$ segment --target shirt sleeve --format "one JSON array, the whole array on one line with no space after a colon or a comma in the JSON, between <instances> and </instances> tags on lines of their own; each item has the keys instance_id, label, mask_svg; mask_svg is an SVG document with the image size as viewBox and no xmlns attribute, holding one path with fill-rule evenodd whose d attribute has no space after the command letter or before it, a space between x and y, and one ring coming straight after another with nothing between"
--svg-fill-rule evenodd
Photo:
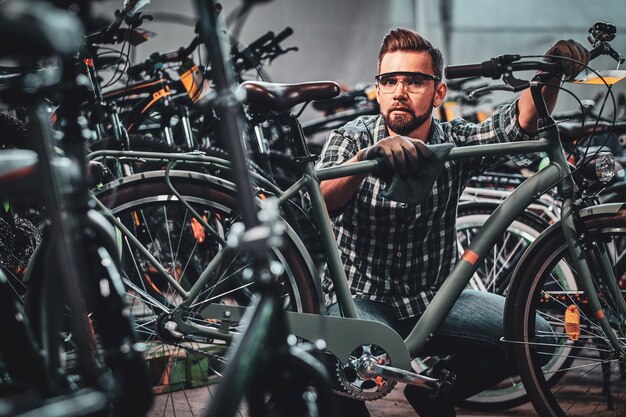
<instances>
[{"instance_id":1,"label":"shirt sleeve","mask_svg":"<svg viewBox=\"0 0 626 417\"><path fill-rule=\"evenodd\" d=\"M518 99L510 104L501 105L490 118L480 123L470 123L461 119L456 119L450 122L451 130L451 136L457 146L468 146L480 144L487 144L502 143L537 139L537 135L529 135L521 129L518 119ZM508 157L516 163L523 166L530 165L536 160L544 156L542 153L536 153L509 155ZM475 170L481 171L498 160L497 156L496 157L480 158L473 162Z\"/></svg>"},{"instance_id":2,"label":"shirt sleeve","mask_svg":"<svg viewBox=\"0 0 626 417\"><path fill-rule=\"evenodd\" d=\"M348 135L346 131L342 130L333 130L329 135L324 145L317 163L316 165L316 169L326 168L342 164L355 156L359 149L357 140L352 135Z\"/></svg>"}]
</instances>

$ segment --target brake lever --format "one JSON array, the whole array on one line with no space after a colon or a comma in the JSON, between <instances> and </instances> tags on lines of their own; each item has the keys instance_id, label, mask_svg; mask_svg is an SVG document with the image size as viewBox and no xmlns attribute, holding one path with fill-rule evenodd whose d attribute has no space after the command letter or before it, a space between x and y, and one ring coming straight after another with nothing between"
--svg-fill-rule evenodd
<instances>
[{"instance_id":1,"label":"brake lever","mask_svg":"<svg viewBox=\"0 0 626 417\"><path fill-rule=\"evenodd\" d=\"M509 85L503 84L499 84L497 85L492 85L484 87L479 88L471 91L468 95L468 99L474 99L487 94L493 91L501 91L516 92L515 88Z\"/></svg>"}]
</instances>

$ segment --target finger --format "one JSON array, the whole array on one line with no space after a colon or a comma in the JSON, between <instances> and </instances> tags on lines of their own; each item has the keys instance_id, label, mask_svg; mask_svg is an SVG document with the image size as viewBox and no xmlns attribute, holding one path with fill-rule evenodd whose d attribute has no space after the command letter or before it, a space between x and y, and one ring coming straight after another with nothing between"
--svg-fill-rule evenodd
<instances>
[{"instance_id":1,"label":"finger","mask_svg":"<svg viewBox=\"0 0 626 417\"><path fill-rule=\"evenodd\" d=\"M584 47L580 44L576 42L577 60L581 63L577 64L576 72L575 77L579 73L584 70L586 65L589 63L590 57L590 52Z\"/></svg>"},{"instance_id":2,"label":"finger","mask_svg":"<svg viewBox=\"0 0 626 417\"><path fill-rule=\"evenodd\" d=\"M407 176L407 163L403 146L397 146L392 149L395 165L395 169L399 176L404 180Z\"/></svg>"},{"instance_id":3,"label":"finger","mask_svg":"<svg viewBox=\"0 0 626 417\"><path fill-rule=\"evenodd\" d=\"M562 56L562 50L564 42L564 41L560 40L550 47L548 51L546 53L547 57L546 57L548 61L553 62L559 59L554 57Z\"/></svg>"},{"instance_id":4,"label":"finger","mask_svg":"<svg viewBox=\"0 0 626 417\"><path fill-rule=\"evenodd\" d=\"M361 154L359 159L362 160L366 160L375 159L378 155L378 149L375 147L369 147L364 149L362 154Z\"/></svg>"},{"instance_id":5,"label":"finger","mask_svg":"<svg viewBox=\"0 0 626 417\"><path fill-rule=\"evenodd\" d=\"M585 57L584 48L578 43L572 40L569 45L570 49L571 58L577 62L572 62L572 71L570 74L570 78L574 78L584 67L585 61Z\"/></svg>"},{"instance_id":6,"label":"finger","mask_svg":"<svg viewBox=\"0 0 626 417\"><path fill-rule=\"evenodd\" d=\"M420 156L415 147L412 143L407 143L403 148L405 156L406 165L407 171L407 175L413 177L415 176L419 168L420 164Z\"/></svg>"},{"instance_id":7,"label":"finger","mask_svg":"<svg viewBox=\"0 0 626 417\"><path fill-rule=\"evenodd\" d=\"M420 140L415 140L413 144L420 156L423 160L429 160L433 158L434 156L433 152L432 152L424 142Z\"/></svg>"},{"instance_id":8,"label":"finger","mask_svg":"<svg viewBox=\"0 0 626 417\"><path fill-rule=\"evenodd\" d=\"M417 178L419 175L420 169L422 162L422 160L419 155L415 150L411 153L405 149L405 153L407 164L408 176L412 178Z\"/></svg>"},{"instance_id":9,"label":"finger","mask_svg":"<svg viewBox=\"0 0 626 417\"><path fill-rule=\"evenodd\" d=\"M392 174L394 173L396 169L395 164L393 153L389 149L381 148L381 152L380 152L379 156L383 157L386 167L388 173Z\"/></svg>"}]
</instances>

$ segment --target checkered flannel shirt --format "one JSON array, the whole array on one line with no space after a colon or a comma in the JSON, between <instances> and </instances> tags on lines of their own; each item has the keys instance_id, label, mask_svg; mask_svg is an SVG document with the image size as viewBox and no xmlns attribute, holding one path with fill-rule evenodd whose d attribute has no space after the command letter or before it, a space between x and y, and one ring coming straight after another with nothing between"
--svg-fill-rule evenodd
<instances>
[{"instance_id":1,"label":"checkered flannel shirt","mask_svg":"<svg viewBox=\"0 0 626 417\"><path fill-rule=\"evenodd\" d=\"M373 176L367 176L349 202L339 213L331 213L331 220L353 297L373 300L391 305L397 318L402 319L421 315L455 265L458 256L455 229L458 200L469 179L485 170L496 158L481 158L472 160L446 161L427 201L416 205L394 202L379 195L385 183ZM490 119L476 125L458 118L444 123L434 119L428 143L433 144L450 142L458 146L507 142L532 139L521 130L517 121L517 102L500 107ZM342 164L361 150L388 136L383 118L379 116L362 116L329 134L317 164L318 169ZM326 267L323 284L327 305L336 302L336 295ZM511 156L517 164L526 165L539 155Z\"/></svg>"}]
</instances>

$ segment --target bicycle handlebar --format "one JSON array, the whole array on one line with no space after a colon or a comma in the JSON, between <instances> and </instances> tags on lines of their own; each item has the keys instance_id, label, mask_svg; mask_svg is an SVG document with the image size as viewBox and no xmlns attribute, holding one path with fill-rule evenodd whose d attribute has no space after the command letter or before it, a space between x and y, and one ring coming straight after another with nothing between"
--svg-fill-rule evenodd
<instances>
[{"instance_id":1,"label":"bicycle handlebar","mask_svg":"<svg viewBox=\"0 0 626 417\"><path fill-rule=\"evenodd\" d=\"M259 48L270 40L274 38L274 33L273 31L269 31L264 35L263 35L256 40L252 42L248 45L248 48L252 50Z\"/></svg>"},{"instance_id":2,"label":"bicycle handlebar","mask_svg":"<svg viewBox=\"0 0 626 417\"><path fill-rule=\"evenodd\" d=\"M134 65L128 68L127 72L130 77L136 80L143 71L149 73L153 71L157 65L160 65L165 63L182 61L190 55L196 49L200 42L198 37L196 36L187 47L182 47L175 51L168 52L163 54L156 52L151 55L149 59L139 64Z\"/></svg>"},{"instance_id":3,"label":"bicycle handlebar","mask_svg":"<svg viewBox=\"0 0 626 417\"><path fill-rule=\"evenodd\" d=\"M257 68L263 60L273 60L277 57L297 48L291 48L283 49L279 44L294 33L292 27L287 27L276 35L271 30L256 40L252 42L247 46L241 44L234 39L232 40L231 57L237 72L240 72L252 69Z\"/></svg>"},{"instance_id":4,"label":"bicycle handlebar","mask_svg":"<svg viewBox=\"0 0 626 417\"><path fill-rule=\"evenodd\" d=\"M286 27L285 29L275 36L272 43L273 45L277 45L283 41L294 33L293 29L290 27Z\"/></svg>"},{"instance_id":5,"label":"bicycle handlebar","mask_svg":"<svg viewBox=\"0 0 626 417\"><path fill-rule=\"evenodd\" d=\"M506 73L529 70L537 70L551 74L558 74L561 70L561 66L560 62L535 61L526 61L516 62L521 59L521 55L501 55L479 64L472 64L449 66L445 68L445 76L449 79L473 77L490 77L493 79L498 79Z\"/></svg>"},{"instance_id":6,"label":"bicycle handlebar","mask_svg":"<svg viewBox=\"0 0 626 417\"><path fill-rule=\"evenodd\" d=\"M137 10L131 10L140 3L136 1L129 1L123 10L116 10L114 22L107 27L95 33L86 36L87 45L112 43L116 33L126 18L129 17L133 18L133 26L137 27L141 24L142 18Z\"/></svg>"}]
</instances>

